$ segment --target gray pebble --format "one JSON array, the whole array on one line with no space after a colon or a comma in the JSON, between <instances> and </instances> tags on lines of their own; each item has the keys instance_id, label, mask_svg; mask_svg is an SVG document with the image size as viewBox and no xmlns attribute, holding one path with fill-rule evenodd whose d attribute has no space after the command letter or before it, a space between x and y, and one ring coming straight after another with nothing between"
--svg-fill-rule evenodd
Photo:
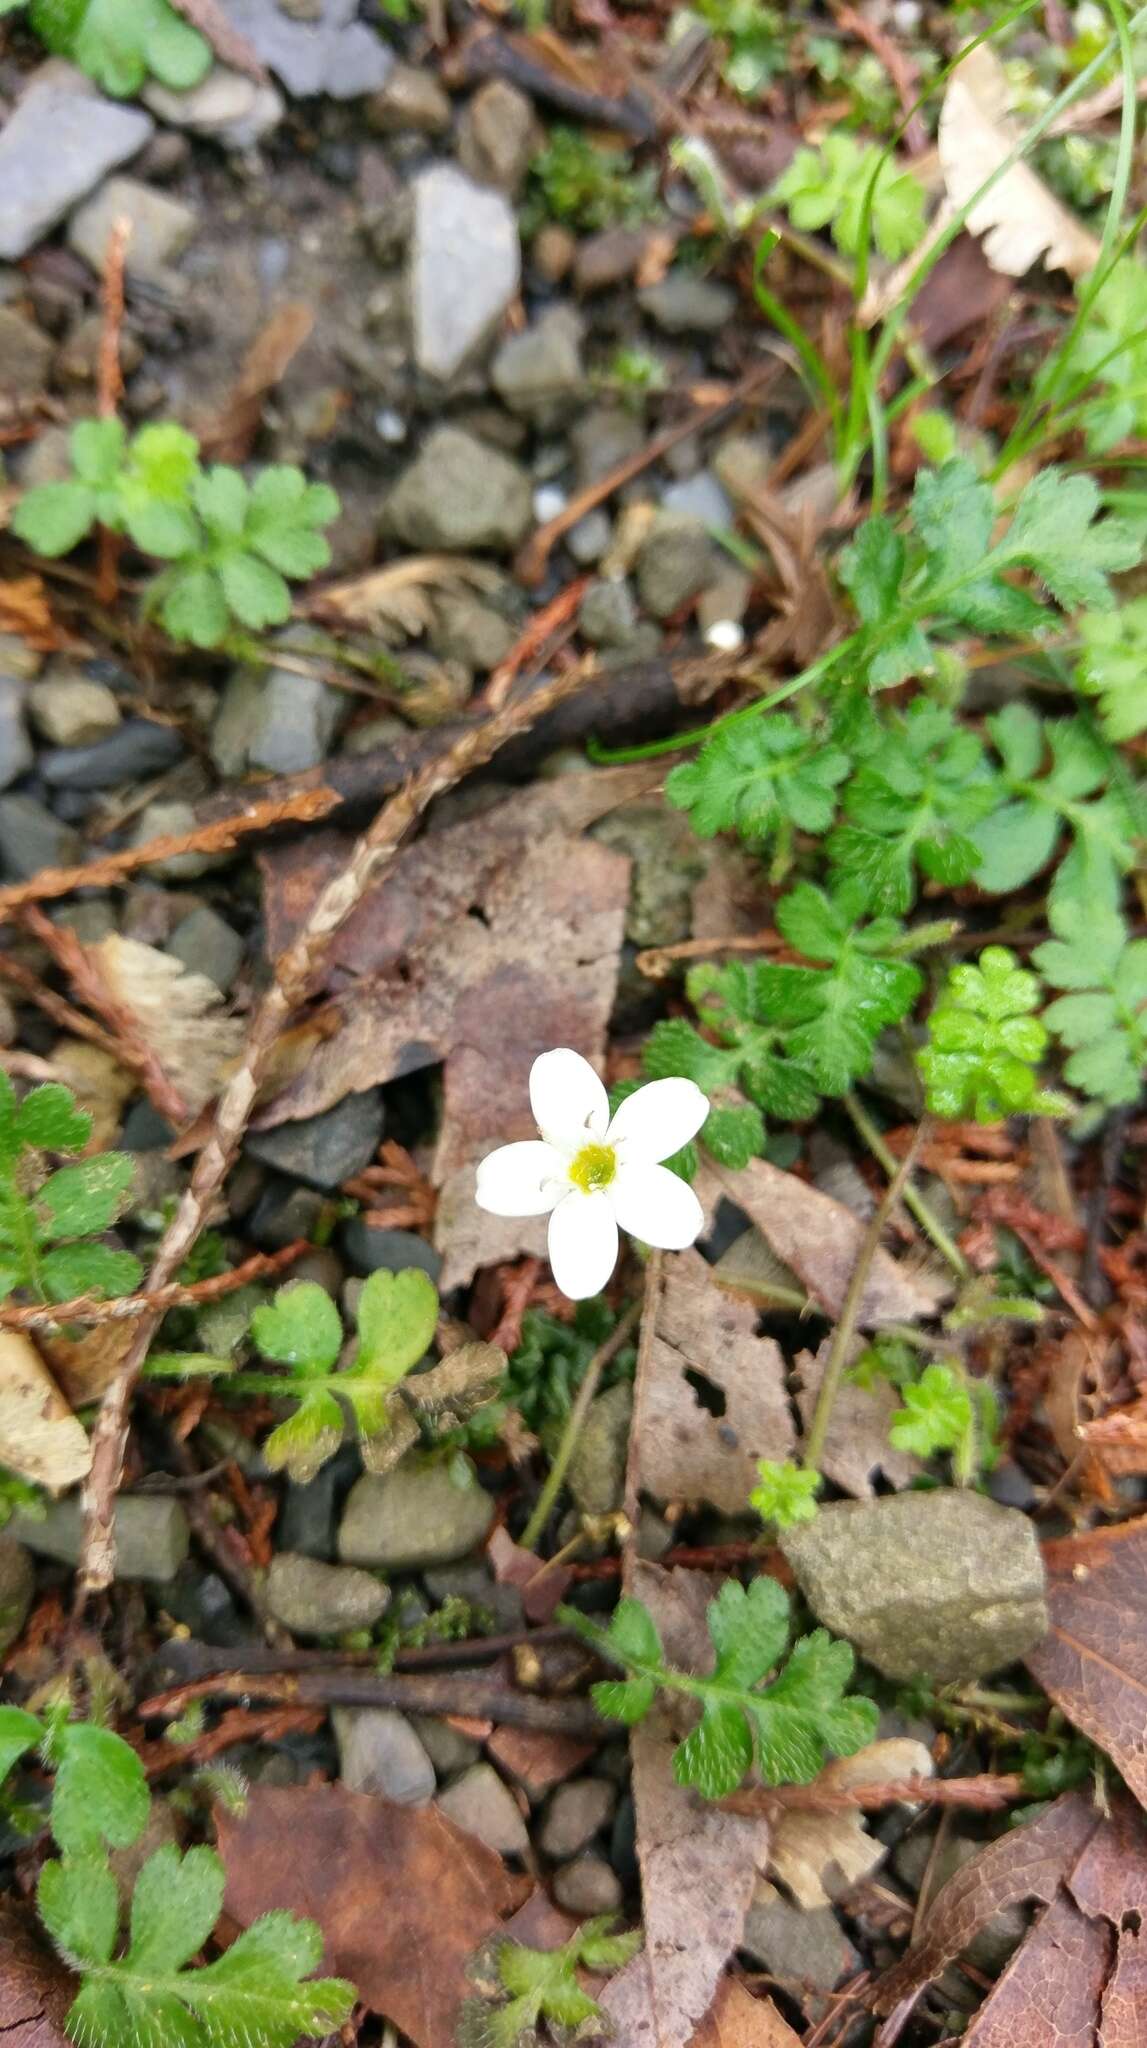
<instances>
[{"instance_id":1,"label":"gray pebble","mask_svg":"<svg viewBox=\"0 0 1147 2048\"><path fill-rule=\"evenodd\" d=\"M436 1784L433 1765L409 1720L390 1708L333 1709L332 1722L339 1751L341 1780L348 1790L379 1794L399 1804L420 1805L432 1798Z\"/></svg>"}]
</instances>

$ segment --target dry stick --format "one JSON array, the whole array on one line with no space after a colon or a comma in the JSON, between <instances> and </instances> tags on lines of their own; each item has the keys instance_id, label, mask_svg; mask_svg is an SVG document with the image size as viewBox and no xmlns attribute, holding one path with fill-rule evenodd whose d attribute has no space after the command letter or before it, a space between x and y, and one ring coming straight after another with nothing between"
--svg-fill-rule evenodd
<instances>
[{"instance_id":1,"label":"dry stick","mask_svg":"<svg viewBox=\"0 0 1147 2048\"><path fill-rule=\"evenodd\" d=\"M882 1234L899 1201L912 1168L925 1126L922 1121L905 1156L887 1187L865 1231L832 1340L802 1460L805 1469L818 1470L834 1405L857 1324L872 1265L878 1251Z\"/></svg>"},{"instance_id":2,"label":"dry stick","mask_svg":"<svg viewBox=\"0 0 1147 2048\"><path fill-rule=\"evenodd\" d=\"M122 1047L114 1036L56 992L46 987L32 971L4 953L0 953L0 976L23 994L64 1031L91 1042L119 1062L122 1056Z\"/></svg>"},{"instance_id":3,"label":"dry stick","mask_svg":"<svg viewBox=\"0 0 1147 2048\"><path fill-rule=\"evenodd\" d=\"M502 744L584 685L595 671L589 661L560 675L459 738L442 756L432 760L381 808L368 830L356 842L345 867L322 890L301 931L275 963L274 979L250 1021L243 1062L227 1082L217 1106L214 1126L198 1158L189 1185L159 1245L146 1285L151 1294L169 1283L197 1239L239 1147L280 1033L308 994L332 938L399 851L430 802L494 756ZM78 1600L111 1584L115 1565L114 1504L123 1469L131 1395L162 1312L152 1310L140 1317L133 1343L103 1400L92 1438L92 1461L83 1496L85 1524Z\"/></svg>"},{"instance_id":4,"label":"dry stick","mask_svg":"<svg viewBox=\"0 0 1147 2048\"><path fill-rule=\"evenodd\" d=\"M199 827L185 834L164 834L144 843L103 855L83 865L44 870L30 880L0 888L0 916L30 904L67 895L79 888L107 888L140 869L178 855L229 851L243 837L282 825L314 822L340 806L340 798L332 789L308 789L275 802L256 802L245 811Z\"/></svg>"},{"instance_id":5,"label":"dry stick","mask_svg":"<svg viewBox=\"0 0 1147 2048\"><path fill-rule=\"evenodd\" d=\"M331 1669L283 1675L263 1675L250 1671L216 1676L181 1686L140 1703L140 1717L178 1716L193 1699L212 1697L255 1697L308 1706L385 1706L419 1714L460 1715L554 1733L599 1737L606 1729L589 1700L578 1698L553 1698L515 1691L486 1678L454 1674L385 1674Z\"/></svg>"},{"instance_id":6,"label":"dry stick","mask_svg":"<svg viewBox=\"0 0 1147 2048\"><path fill-rule=\"evenodd\" d=\"M723 1810L750 1815L799 1811L831 1813L855 1809L874 1811L891 1804L907 1803L949 1807L965 1807L988 1811L999 1809L1024 1796L1025 1782L1021 1774L985 1774L953 1779L929 1779L916 1776L842 1787L820 1786L816 1780L806 1784L747 1788L725 1797L720 1803Z\"/></svg>"},{"instance_id":7,"label":"dry stick","mask_svg":"<svg viewBox=\"0 0 1147 2048\"><path fill-rule=\"evenodd\" d=\"M563 1484L567 1470L603 1369L621 1349L641 1313L641 1303L634 1303L626 1310L613 1331L591 1358L573 1404L547 1478L519 1541L519 1547L527 1551L535 1550Z\"/></svg>"},{"instance_id":8,"label":"dry stick","mask_svg":"<svg viewBox=\"0 0 1147 2048\"><path fill-rule=\"evenodd\" d=\"M49 1329L65 1322L79 1322L96 1325L134 1320L153 1312L161 1316L176 1307L197 1306L214 1301L250 1283L270 1279L315 1248L308 1240L297 1240L275 1253L258 1253L226 1273L190 1284L173 1282L157 1290L106 1300L87 1295L49 1306L38 1304L0 1308L0 1329Z\"/></svg>"},{"instance_id":9,"label":"dry stick","mask_svg":"<svg viewBox=\"0 0 1147 2048\"><path fill-rule=\"evenodd\" d=\"M98 353L98 388L97 409L100 420L115 420L123 393L123 381L120 356L125 300L125 272L126 252L134 224L127 215L115 218L106 246L102 293L103 320ZM97 602L105 606L113 604L118 593L118 565L121 540L107 526L99 527L95 594Z\"/></svg>"}]
</instances>

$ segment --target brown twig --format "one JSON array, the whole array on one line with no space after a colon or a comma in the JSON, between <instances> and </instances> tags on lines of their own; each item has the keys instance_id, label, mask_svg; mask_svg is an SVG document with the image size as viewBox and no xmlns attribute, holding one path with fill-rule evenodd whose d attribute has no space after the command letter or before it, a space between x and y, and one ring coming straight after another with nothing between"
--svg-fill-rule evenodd
<instances>
[{"instance_id":1,"label":"brown twig","mask_svg":"<svg viewBox=\"0 0 1147 2048\"><path fill-rule=\"evenodd\" d=\"M502 708L522 668L540 665L553 654L548 645L554 635L566 636L576 617L580 602L592 580L588 574L576 578L552 600L531 616L522 634L490 676L484 695L484 704L491 711Z\"/></svg>"},{"instance_id":2,"label":"brown twig","mask_svg":"<svg viewBox=\"0 0 1147 2048\"><path fill-rule=\"evenodd\" d=\"M606 1729L589 1700L580 1698L550 1698L517 1691L483 1678L454 1674L406 1674L359 1671L331 1668L283 1675L243 1671L200 1679L144 1701L139 1708L140 1717L179 1716L194 1699L214 1697L256 1697L299 1706L385 1706L416 1714L459 1715L547 1732L600 1736Z\"/></svg>"},{"instance_id":3,"label":"brown twig","mask_svg":"<svg viewBox=\"0 0 1147 2048\"><path fill-rule=\"evenodd\" d=\"M126 253L133 227L130 217L121 215L113 223L106 247L102 288L102 320L97 369L97 410L100 419L109 420L116 417L123 392L121 345L125 298L125 273ZM118 593L118 565L121 543L118 535L102 525L99 529L95 594L97 602L108 608L114 603Z\"/></svg>"},{"instance_id":4,"label":"brown twig","mask_svg":"<svg viewBox=\"0 0 1147 2048\"><path fill-rule=\"evenodd\" d=\"M409 781L378 813L368 830L358 839L345 866L321 892L300 932L275 964L272 982L250 1021L243 1060L226 1083L217 1106L215 1124L198 1157L190 1183L158 1247L147 1284L149 1292L167 1286L195 1242L236 1155L279 1036L312 987L331 939L398 853L430 802L491 759L505 741L587 683L593 673L593 664L586 661L471 729ZM92 1463L84 1491L85 1526L79 1598L110 1585L115 1562L114 1503L122 1472L131 1396L160 1316L152 1310L140 1318L132 1345L104 1398L92 1438Z\"/></svg>"},{"instance_id":5,"label":"brown twig","mask_svg":"<svg viewBox=\"0 0 1147 2048\"><path fill-rule=\"evenodd\" d=\"M719 1803L723 1809L741 1814L754 1815L801 1811L829 1813L854 1809L873 1811L897 1802L995 1811L1025 1796L1025 1781L1019 1773L944 1779L929 1779L916 1776L844 1787L820 1787L815 1780L810 1784L750 1788L730 1794Z\"/></svg>"},{"instance_id":6,"label":"brown twig","mask_svg":"<svg viewBox=\"0 0 1147 2048\"><path fill-rule=\"evenodd\" d=\"M128 1321L153 1313L161 1316L173 1308L195 1306L218 1300L250 1283L273 1277L315 1248L306 1240L298 1240L274 1253L257 1253L227 1273L189 1284L174 1282L155 1290L109 1300L84 1295L52 1306L37 1304L0 1308L0 1329L47 1329L68 1321L98 1325Z\"/></svg>"},{"instance_id":7,"label":"brown twig","mask_svg":"<svg viewBox=\"0 0 1147 2048\"><path fill-rule=\"evenodd\" d=\"M67 868L45 869L29 880L0 888L0 917L28 905L64 896L79 888L105 888L154 863L187 854L214 854L227 851L247 836L284 825L315 822L339 806L339 798L333 790L322 788L304 790L280 800L252 803L245 812L202 825L185 834L164 834L138 845L99 856L88 863Z\"/></svg>"},{"instance_id":8,"label":"brown twig","mask_svg":"<svg viewBox=\"0 0 1147 2048\"><path fill-rule=\"evenodd\" d=\"M905 128L905 140L909 153L914 156L922 155L929 147L929 138L921 113L913 110L919 95L919 70L886 32L842 0L830 0L833 14L840 27L867 45L886 70L896 92L903 114L910 115Z\"/></svg>"},{"instance_id":9,"label":"brown twig","mask_svg":"<svg viewBox=\"0 0 1147 2048\"><path fill-rule=\"evenodd\" d=\"M693 409L686 417L651 438L644 447L572 497L562 511L535 531L518 556L514 567L518 580L528 587L535 587L543 578L550 553L558 541L589 512L612 495L685 438L763 394L785 367L775 359L755 366L738 384L718 398Z\"/></svg>"},{"instance_id":10,"label":"brown twig","mask_svg":"<svg viewBox=\"0 0 1147 2048\"><path fill-rule=\"evenodd\" d=\"M147 1778L153 1779L172 1769L200 1766L237 1744L253 1742L268 1744L282 1741L287 1735L315 1733L323 1722L322 1710L301 1707L279 1706L257 1711L235 1708L224 1714L217 1725L191 1743L161 1741L138 1745L138 1753Z\"/></svg>"},{"instance_id":11,"label":"brown twig","mask_svg":"<svg viewBox=\"0 0 1147 2048\"><path fill-rule=\"evenodd\" d=\"M87 1040L118 1061L123 1057L122 1045L114 1036L56 992L48 988L30 969L0 951L0 976L24 995L65 1032Z\"/></svg>"}]
</instances>

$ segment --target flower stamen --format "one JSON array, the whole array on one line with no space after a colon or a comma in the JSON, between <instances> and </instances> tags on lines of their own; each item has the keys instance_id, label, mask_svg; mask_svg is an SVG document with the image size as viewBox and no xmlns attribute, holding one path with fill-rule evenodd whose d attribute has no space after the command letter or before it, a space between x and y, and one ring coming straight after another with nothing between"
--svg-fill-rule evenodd
<instances>
[{"instance_id":1,"label":"flower stamen","mask_svg":"<svg viewBox=\"0 0 1147 2048\"><path fill-rule=\"evenodd\" d=\"M569 1178L580 1191L587 1195L602 1191L613 1182L617 1171L617 1158L615 1148L607 1144L591 1141L582 1147L571 1160L568 1170Z\"/></svg>"}]
</instances>

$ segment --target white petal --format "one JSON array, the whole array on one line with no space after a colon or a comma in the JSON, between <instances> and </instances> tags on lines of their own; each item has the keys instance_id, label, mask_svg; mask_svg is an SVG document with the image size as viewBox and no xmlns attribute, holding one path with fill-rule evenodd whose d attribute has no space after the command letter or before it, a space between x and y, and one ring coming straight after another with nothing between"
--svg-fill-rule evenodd
<instances>
[{"instance_id":1,"label":"white petal","mask_svg":"<svg viewBox=\"0 0 1147 2048\"><path fill-rule=\"evenodd\" d=\"M478 1206L492 1214L509 1217L549 1214L568 1186L563 1158L542 1141L532 1140L504 1145L485 1157L478 1166L475 1198Z\"/></svg>"},{"instance_id":2,"label":"white petal","mask_svg":"<svg viewBox=\"0 0 1147 2048\"><path fill-rule=\"evenodd\" d=\"M604 1134L609 1118L608 1099L603 1083L589 1062L571 1048L557 1048L538 1057L533 1064L530 1077L530 1101L535 1120L544 1139L575 1150L588 1136L599 1137Z\"/></svg>"},{"instance_id":3,"label":"white petal","mask_svg":"<svg viewBox=\"0 0 1147 2048\"><path fill-rule=\"evenodd\" d=\"M548 1234L548 1249L554 1279L561 1292L574 1301L598 1294L606 1286L616 1263L618 1251L618 1231L612 1204L604 1193L585 1194L573 1190L561 1200L551 1216Z\"/></svg>"},{"instance_id":4,"label":"white petal","mask_svg":"<svg viewBox=\"0 0 1147 2048\"><path fill-rule=\"evenodd\" d=\"M621 1147L623 1163L630 1161L658 1162L670 1157L683 1147L700 1129L708 1114L709 1104L705 1095L693 1081L682 1077L670 1077L645 1084L621 1104L609 1128L607 1141Z\"/></svg>"},{"instance_id":5,"label":"white petal","mask_svg":"<svg viewBox=\"0 0 1147 2048\"><path fill-rule=\"evenodd\" d=\"M625 1230L646 1244L662 1249L679 1250L692 1244L703 1228L704 1216L700 1202L691 1187L671 1170L661 1165L640 1163L621 1167L609 1192L618 1221Z\"/></svg>"}]
</instances>

